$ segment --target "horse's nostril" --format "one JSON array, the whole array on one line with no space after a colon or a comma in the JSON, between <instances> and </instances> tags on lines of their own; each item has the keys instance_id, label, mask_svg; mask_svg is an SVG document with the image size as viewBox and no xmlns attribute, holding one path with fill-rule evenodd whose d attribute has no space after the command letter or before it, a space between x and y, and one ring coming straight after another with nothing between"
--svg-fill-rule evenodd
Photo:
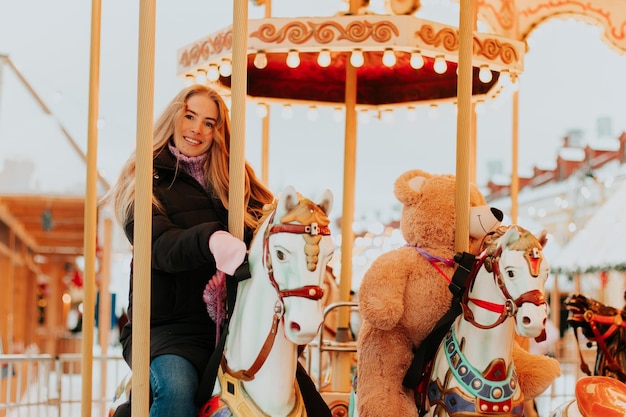
<instances>
[{"instance_id":1,"label":"horse's nostril","mask_svg":"<svg viewBox=\"0 0 626 417\"><path fill-rule=\"evenodd\" d=\"M523 320L524 325L528 325L531 324L531 321L529 317L524 315Z\"/></svg>"},{"instance_id":2,"label":"horse's nostril","mask_svg":"<svg viewBox=\"0 0 626 417\"><path fill-rule=\"evenodd\" d=\"M300 329L301 329L299 324L295 322L291 322L290 325L290 329L294 331L300 331Z\"/></svg>"}]
</instances>

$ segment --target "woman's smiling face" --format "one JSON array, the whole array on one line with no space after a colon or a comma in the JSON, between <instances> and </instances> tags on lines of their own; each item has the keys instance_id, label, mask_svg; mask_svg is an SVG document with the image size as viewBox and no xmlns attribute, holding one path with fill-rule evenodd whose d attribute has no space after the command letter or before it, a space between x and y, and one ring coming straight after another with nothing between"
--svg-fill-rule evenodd
<instances>
[{"instance_id":1,"label":"woman's smiling face","mask_svg":"<svg viewBox=\"0 0 626 417\"><path fill-rule=\"evenodd\" d=\"M206 95L196 94L188 98L186 105L186 109L183 115L177 122L174 137L174 143L177 149L183 154L189 157L198 156L207 152L213 142L214 131L218 116L218 105Z\"/></svg>"}]
</instances>

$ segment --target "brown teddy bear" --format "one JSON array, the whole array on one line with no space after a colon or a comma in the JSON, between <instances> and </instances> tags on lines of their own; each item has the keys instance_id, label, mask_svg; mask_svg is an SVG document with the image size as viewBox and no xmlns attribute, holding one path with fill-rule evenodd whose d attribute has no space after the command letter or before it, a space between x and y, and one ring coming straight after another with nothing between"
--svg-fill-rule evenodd
<instances>
[{"instance_id":1,"label":"brown teddy bear","mask_svg":"<svg viewBox=\"0 0 626 417\"><path fill-rule=\"evenodd\" d=\"M401 229L407 245L379 256L364 275L358 294L362 322L357 339L358 360L357 403L356 410L359 417L418 417L418 412L413 390L403 386L403 381L414 357L414 351L431 332L440 319L450 308L453 295L448 286L455 269L452 259L455 253L455 227L456 223L455 194L456 181L454 175L435 175L419 170L411 170L401 175L395 182L394 194L402 204ZM533 355L516 345L514 355L520 386L526 398L533 398L545 390L560 373L558 361L544 356ZM503 216L501 211L487 206L484 197L476 186L470 185L470 219L469 254L480 254L482 240L491 231L499 226Z\"/></svg>"}]
</instances>

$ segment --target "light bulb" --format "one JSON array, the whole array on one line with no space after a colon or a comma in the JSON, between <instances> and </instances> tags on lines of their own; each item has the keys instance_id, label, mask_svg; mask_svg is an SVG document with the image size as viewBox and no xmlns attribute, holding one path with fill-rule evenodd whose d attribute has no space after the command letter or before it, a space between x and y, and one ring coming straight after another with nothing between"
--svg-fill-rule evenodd
<instances>
[{"instance_id":1,"label":"light bulb","mask_svg":"<svg viewBox=\"0 0 626 417\"><path fill-rule=\"evenodd\" d=\"M291 106L292 105L287 104L285 106L284 104L282 111L282 115L284 119L291 119L293 115L293 110Z\"/></svg>"},{"instance_id":2,"label":"light bulb","mask_svg":"<svg viewBox=\"0 0 626 417\"><path fill-rule=\"evenodd\" d=\"M190 86L194 84L195 80L195 76L192 74L186 74L185 79L185 86Z\"/></svg>"},{"instance_id":3,"label":"light bulb","mask_svg":"<svg viewBox=\"0 0 626 417\"><path fill-rule=\"evenodd\" d=\"M423 57L420 52L416 51L411 54L410 63L411 67L415 69L421 69L424 65L424 61Z\"/></svg>"},{"instance_id":4,"label":"light bulb","mask_svg":"<svg viewBox=\"0 0 626 417\"><path fill-rule=\"evenodd\" d=\"M391 49L386 49L383 54L383 56L382 61L385 66L389 67L393 67L396 63L396 59L395 52Z\"/></svg>"},{"instance_id":5,"label":"light bulb","mask_svg":"<svg viewBox=\"0 0 626 417\"><path fill-rule=\"evenodd\" d=\"M290 50L287 55L286 63L288 67L292 68L297 68L300 64L300 58L297 50Z\"/></svg>"},{"instance_id":6,"label":"light bulb","mask_svg":"<svg viewBox=\"0 0 626 417\"><path fill-rule=\"evenodd\" d=\"M479 100L476 102L475 109L476 114L484 114L485 110L485 104L484 100Z\"/></svg>"},{"instance_id":7,"label":"light bulb","mask_svg":"<svg viewBox=\"0 0 626 417\"><path fill-rule=\"evenodd\" d=\"M341 107L336 107L333 112L333 118L335 122L340 122L342 121L344 116L343 111Z\"/></svg>"},{"instance_id":8,"label":"light bulb","mask_svg":"<svg viewBox=\"0 0 626 417\"><path fill-rule=\"evenodd\" d=\"M325 49L323 51L322 49L318 55L317 62L320 67L327 67L330 65L331 61L330 51Z\"/></svg>"},{"instance_id":9,"label":"light bulb","mask_svg":"<svg viewBox=\"0 0 626 417\"><path fill-rule=\"evenodd\" d=\"M433 68L436 73L441 74L445 73L447 70L447 64L445 60L444 56L437 56L435 59L434 63Z\"/></svg>"},{"instance_id":10,"label":"light bulb","mask_svg":"<svg viewBox=\"0 0 626 417\"><path fill-rule=\"evenodd\" d=\"M319 116L319 114L318 110L316 106L310 106L308 111L307 114L307 119L310 121L314 121L318 120Z\"/></svg>"},{"instance_id":11,"label":"light bulb","mask_svg":"<svg viewBox=\"0 0 626 417\"><path fill-rule=\"evenodd\" d=\"M230 60L226 59L224 59L221 64L219 68L219 72L221 76L225 77L229 77L232 73L232 65Z\"/></svg>"},{"instance_id":12,"label":"light bulb","mask_svg":"<svg viewBox=\"0 0 626 417\"><path fill-rule=\"evenodd\" d=\"M264 103L259 103L257 106L256 112L257 116L261 119L265 118L268 114L268 105Z\"/></svg>"},{"instance_id":13,"label":"light bulb","mask_svg":"<svg viewBox=\"0 0 626 417\"><path fill-rule=\"evenodd\" d=\"M519 75L515 74L511 74L511 78L512 86L513 91L518 91L519 89Z\"/></svg>"},{"instance_id":14,"label":"light bulb","mask_svg":"<svg viewBox=\"0 0 626 417\"><path fill-rule=\"evenodd\" d=\"M357 117L359 122L363 124L368 124L370 120L370 118L369 111L366 109L364 109L360 111Z\"/></svg>"},{"instance_id":15,"label":"light bulb","mask_svg":"<svg viewBox=\"0 0 626 417\"><path fill-rule=\"evenodd\" d=\"M435 119L437 118L439 113L438 108L439 107L435 104L431 104L429 107L428 111L428 115L430 119Z\"/></svg>"},{"instance_id":16,"label":"light bulb","mask_svg":"<svg viewBox=\"0 0 626 417\"><path fill-rule=\"evenodd\" d=\"M197 72L195 79L197 84L205 85L207 82L207 73L206 69L202 68L200 69L198 69Z\"/></svg>"},{"instance_id":17,"label":"light bulb","mask_svg":"<svg viewBox=\"0 0 626 417\"><path fill-rule=\"evenodd\" d=\"M487 83L491 82L492 78L492 73L488 66L485 65L480 67L479 72L479 80L483 83Z\"/></svg>"},{"instance_id":18,"label":"light bulb","mask_svg":"<svg viewBox=\"0 0 626 417\"><path fill-rule=\"evenodd\" d=\"M504 70L500 72L499 81L503 88L507 88L512 86L513 84L510 73L508 70Z\"/></svg>"},{"instance_id":19,"label":"light bulb","mask_svg":"<svg viewBox=\"0 0 626 417\"><path fill-rule=\"evenodd\" d=\"M361 49L356 49L352 51L350 59L350 62L353 67L357 68L361 67L364 63L364 58L363 53Z\"/></svg>"},{"instance_id":20,"label":"light bulb","mask_svg":"<svg viewBox=\"0 0 626 417\"><path fill-rule=\"evenodd\" d=\"M409 106L407 109L406 117L408 121L415 121L417 118L417 111L415 107L413 106Z\"/></svg>"},{"instance_id":21,"label":"light bulb","mask_svg":"<svg viewBox=\"0 0 626 417\"><path fill-rule=\"evenodd\" d=\"M207 78L210 82L214 82L218 80L220 75L219 73L218 66L215 64L210 64L208 69L207 72Z\"/></svg>"},{"instance_id":22,"label":"light bulb","mask_svg":"<svg viewBox=\"0 0 626 417\"><path fill-rule=\"evenodd\" d=\"M266 54L262 51L258 51L255 56L254 61L254 66L258 69L263 69L267 66L268 62Z\"/></svg>"},{"instance_id":23,"label":"light bulb","mask_svg":"<svg viewBox=\"0 0 626 417\"><path fill-rule=\"evenodd\" d=\"M391 109L388 109L384 110L381 116L382 121L389 124L393 122L394 121L394 117L393 110Z\"/></svg>"}]
</instances>

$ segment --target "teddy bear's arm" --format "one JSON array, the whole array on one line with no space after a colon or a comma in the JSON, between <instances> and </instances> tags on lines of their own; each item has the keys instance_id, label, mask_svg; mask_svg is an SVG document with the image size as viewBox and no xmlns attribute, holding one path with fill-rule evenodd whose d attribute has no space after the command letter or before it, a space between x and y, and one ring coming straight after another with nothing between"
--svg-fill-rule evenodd
<instances>
[{"instance_id":1,"label":"teddy bear's arm","mask_svg":"<svg viewBox=\"0 0 626 417\"><path fill-rule=\"evenodd\" d=\"M401 248L382 255L374 261L364 276L358 294L361 315L364 321L368 321L376 328L387 330L395 326L403 315L404 309L404 295L407 281L412 268L407 262L406 250Z\"/></svg>"}]
</instances>

